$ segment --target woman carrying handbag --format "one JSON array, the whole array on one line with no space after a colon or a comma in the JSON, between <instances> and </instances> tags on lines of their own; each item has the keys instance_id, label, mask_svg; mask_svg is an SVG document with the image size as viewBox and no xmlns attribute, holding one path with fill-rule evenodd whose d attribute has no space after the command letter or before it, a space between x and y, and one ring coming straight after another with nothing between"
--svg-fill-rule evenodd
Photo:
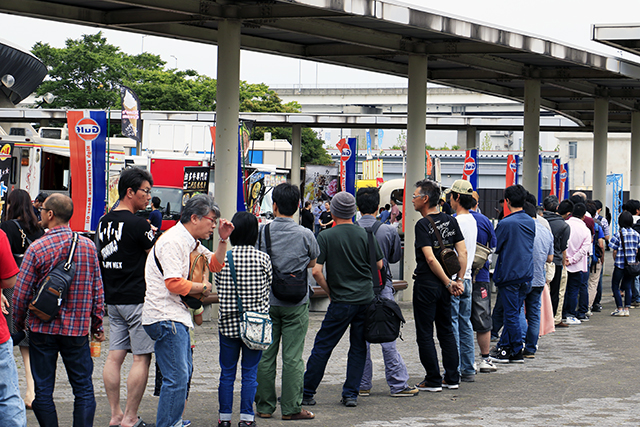
<instances>
[{"instance_id":1,"label":"woman carrying handbag","mask_svg":"<svg viewBox=\"0 0 640 427\"><path fill-rule=\"evenodd\" d=\"M633 218L630 212L624 211L619 215L619 222L620 230L611 239L609 243L609 248L613 251L614 269L612 276L612 289L617 309L610 315L618 317L628 317L631 303L631 289L637 273L632 270L638 269L637 251L640 244L640 234L632 229L633 222ZM624 306L623 304L620 292L621 288L624 292L625 297Z\"/></svg>"},{"instance_id":2,"label":"woman carrying handbag","mask_svg":"<svg viewBox=\"0 0 640 427\"><path fill-rule=\"evenodd\" d=\"M269 290L272 279L272 268L269 256L255 248L258 235L258 223L256 217L248 212L237 212L232 219L234 230L229 237L234 248L228 252L224 267L221 272L214 275L220 303L218 324L220 343L220 362L221 370L219 388L219 417L218 426L230 427L232 416L234 383L236 376L238 362L242 353L242 383L239 427L250 427L256 426L253 407L257 384L257 368L263 351L251 348L264 348L264 344L253 345L247 338L247 314L268 321L269 305ZM271 332L269 328L269 344Z\"/></svg>"}]
</instances>

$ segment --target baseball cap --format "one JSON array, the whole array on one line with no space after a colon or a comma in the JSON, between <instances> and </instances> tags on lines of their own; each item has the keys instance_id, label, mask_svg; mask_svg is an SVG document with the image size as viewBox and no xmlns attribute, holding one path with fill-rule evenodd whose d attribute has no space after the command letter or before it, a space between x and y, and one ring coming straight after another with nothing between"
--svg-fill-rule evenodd
<instances>
[{"instance_id":1,"label":"baseball cap","mask_svg":"<svg viewBox=\"0 0 640 427\"><path fill-rule=\"evenodd\" d=\"M472 195L473 193L473 188L470 182L465 180L459 179L461 180L456 180L453 184L450 189L450 191L455 192L459 194L463 194Z\"/></svg>"}]
</instances>

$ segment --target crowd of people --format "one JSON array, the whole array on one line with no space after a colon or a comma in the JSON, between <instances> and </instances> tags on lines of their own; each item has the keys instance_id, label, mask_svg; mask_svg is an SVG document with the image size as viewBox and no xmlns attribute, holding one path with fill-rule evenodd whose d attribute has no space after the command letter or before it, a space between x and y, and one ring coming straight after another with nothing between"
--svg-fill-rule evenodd
<instances>
[{"instance_id":1,"label":"crowd of people","mask_svg":"<svg viewBox=\"0 0 640 427\"><path fill-rule=\"evenodd\" d=\"M190 328L201 321L201 307L216 292L219 303L218 332L220 368L218 426L230 427L233 416L234 383L239 362L242 368L239 427L256 426L256 418L272 418L279 405L282 420L303 420L317 417L312 411L331 353L348 329L349 345L341 402L345 407L357 407L359 397L369 396L372 386L371 348L364 335L367 308L375 296L373 275L381 271L382 297L392 299L394 292L390 265L401 260L402 250L397 228L400 212L393 199L381 213L378 188L361 188L355 196L341 191L319 208L304 204L301 226L294 219L300 204L300 189L285 182L272 190L274 220L262 228L253 214L239 211L228 222L209 195L197 195L186 201L179 223L158 237L155 225L135 214L149 205L154 178L145 170L130 167L120 175L118 206L101 218L94 242L80 235L75 249L73 278L67 293L59 296L60 313L48 323L29 313L30 302L53 267L68 258L74 234L69 227L74 203L62 193L48 196L33 210L28 193L16 189L8 196L6 219L0 226L0 283L4 293L0 325L1 413L8 426L26 426L25 406L32 408L40 426L58 426L53 392L58 354L62 357L74 395L73 426L92 426L96 407L93 386L90 341L104 342L103 316L108 311L109 349L102 376L111 412L110 427L146 426L137 413L147 384L151 358L155 354L159 400L156 421L158 427L182 427L190 424L183 419L193 368ZM555 196L546 197L539 209L535 197L518 184L507 188L504 194L505 215L496 226L478 210L478 195L467 180L454 181L445 200L438 184L428 179L416 183L411 199L414 209L423 216L415 225L413 306L419 359L425 371L423 380L412 386L407 367L394 341L381 344L389 395L396 398L459 388L461 382L475 382L477 373L496 372L500 363L521 363L536 356L539 336L553 328L580 324L602 309L602 266L607 246L612 251L614 262L612 289L617 307L611 316L629 316L629 308L640 306L639 282L633 272L640 235L634 228L640 213L640 201L629 200L619 218L620 231L611 237L609 222L601 216L602 204L578 193L560 203ZM273 292L277 277L292 275L309 284L308 271L330 302L305 367L302 355L308 329L311 286L293 299ZM252 349L241 339L242 312L269 313L273 343L265 350ZM22 401L12 347L19 344L27 369L27 395ZM120 400L121 368L129 352L132 356L124 407ZM495 307L491 307L491 266L495 264L493 281L498 289ZM210 239L217 227L219 239L214 251L200 242ZM278 352L282 359L280 394L276 388ZM441 349L443 374L434 341L434 324ZM200 277L193 273L198 259L205 259ZM541 306L548 304L551 315L543 316ZM368 233L376 237L370 249ZM475 354L474 331L480 355ZM153 200L155 213L161 201Z\"/></svg>"}]
</instances>

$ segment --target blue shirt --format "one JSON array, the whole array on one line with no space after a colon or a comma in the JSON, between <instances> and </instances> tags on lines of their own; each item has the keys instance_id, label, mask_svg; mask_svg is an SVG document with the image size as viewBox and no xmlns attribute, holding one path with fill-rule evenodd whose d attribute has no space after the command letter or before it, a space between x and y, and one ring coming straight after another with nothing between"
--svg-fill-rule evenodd
<instances>
[{"instance_id":1,"label":"blue shirt","mask_svg":"<svg viewBox=\"0 0 640 427\"><path fill-rule=\"evenodd\" d=\"M495 232L493 225L487 217L480 213L473 210L468 211L472 214L476 221L478 230L477 237L477 242L482 244L491 248L496 248L497 242ZM490 265L490 261L488 260L483 268L479 270L478 274L476 276L476 282L489 282L490 278L489 269Z\"/></svg>"},{"instance_id":2,"label":"blue shirt","mask_svg":"<svg viewBox=\"0 0 640 427\"><path fill-rule=\"evenodd\" d=\"M495 232L497 240L496 253L499 254L493 278L497 286L505 286L530 282L533 277L533 244L535 236L535 221L522 210L518 210L505 217L499 222Z\"/></svg>"},{"instance_id":3,"label":"blue shirt","mask_svg":"<svg viewBox=\"0 0 640 427\"><path fill-rule=\"evenodd\" d=\"M390 216L390 212L386 210L384 210L380 215L380 221L384 224L386 224Z\"/></svg>"},{"instance_id":4,"label":"blue shirt","mask_svg":"<svg viewBox=\"0 0 640 427\"><path fill-rule=\"evenodd\" d=\"M162 213L158 210L153 210L149 215L149 220L150 224L160 229L162 225Z\"/></svg>"},{"instance_id":5,"label":"blue shirt","mask_svg":"<svg viewBox=\"0 0 640 427\"><path fill-rule=\"evenodd\" d=\"M620 228L620 231L613 236L610 241L609 244L610 249L617 251L614 261L614 266L624 270L624 255L622 249L621 251L622 245L620 238L620 233L622 233L624 239L624 243L627 262L630 263L636 262L636 253L640 244L640 234L631 228Z\"/></svg>"},{"instance_id":6,"label":"blue shirt","mask_svg":"<svg viewBox=\"0 0 640 427\"><path fill-rule=\"evenodd\" d=\"M554 254L554 249L553 244L554 240L553 235L546 227L539 222L535 221L535 234L533 250L533 278L530 284L534 287L541 287L545 285L546 281L546 273L545 264L548 256Z\"/></svg>"}]
</instances>

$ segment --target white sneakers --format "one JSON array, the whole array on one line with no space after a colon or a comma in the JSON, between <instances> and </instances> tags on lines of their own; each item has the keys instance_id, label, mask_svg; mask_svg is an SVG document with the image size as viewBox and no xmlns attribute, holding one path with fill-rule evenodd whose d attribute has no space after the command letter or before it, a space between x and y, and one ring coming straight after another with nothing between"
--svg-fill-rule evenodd
<instances>
[{"instance_id":1,"label":"white sneakers","mask_svg":"<svg viewBox=\"0 0 640 427\"><path fill-rule=\"evenodd\" d=\"M616 309L615 311L611 313L611 316L620 317L628 317L629 315L629 310L627 309Z\"/></svg>"},{"instance_id":2,"label":"white sneakers","mask_svg":"<svg viewBox=\"0 0 640 427\"><path fill-rule=\"evenodd\" d=\"M564 322L569 325L580 325L582 322L578 319L572 316L569 316Z\"/></svg>"},{"instance_id":3,"label":"white sneakers","mask_svg":"<svg viewBox=\"0 0 640 427\"><path fill-rule=\"evenodd\" d=\"M478 365L479 371L482 373L486 373L495 372L497 371L497 367L488 359L481 359L479 364Z\"/></svg>"}]
</instances>

